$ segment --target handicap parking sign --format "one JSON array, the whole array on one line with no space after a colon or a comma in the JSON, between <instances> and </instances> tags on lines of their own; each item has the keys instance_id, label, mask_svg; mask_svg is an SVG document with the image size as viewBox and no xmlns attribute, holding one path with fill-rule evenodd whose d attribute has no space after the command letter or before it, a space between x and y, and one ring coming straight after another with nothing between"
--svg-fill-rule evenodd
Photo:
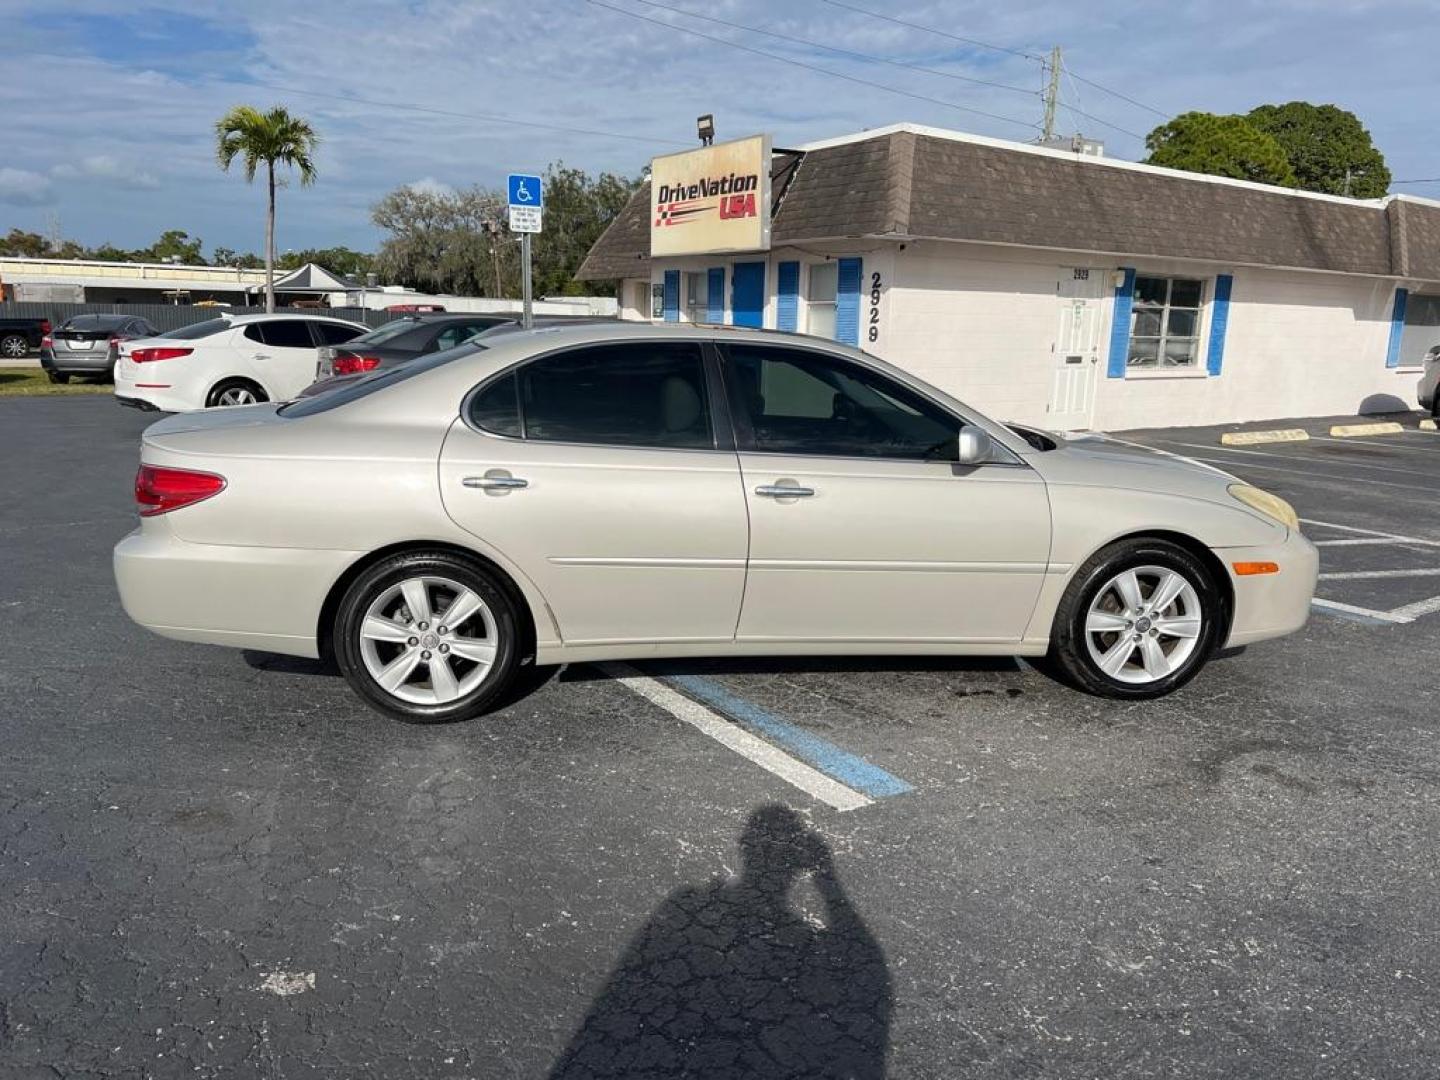
<instances>
[{"instance_id":1,"label":"handicap parking sign","mask_svg":"<svg viewBox=\"0 0 1440 1080\"><path fill-rule=\"evenodd\" d=\"M507 183L508 203L511 207L543 207L543 190L541 178L535 175L509 174Z\"/></svg>"}]
</instances>

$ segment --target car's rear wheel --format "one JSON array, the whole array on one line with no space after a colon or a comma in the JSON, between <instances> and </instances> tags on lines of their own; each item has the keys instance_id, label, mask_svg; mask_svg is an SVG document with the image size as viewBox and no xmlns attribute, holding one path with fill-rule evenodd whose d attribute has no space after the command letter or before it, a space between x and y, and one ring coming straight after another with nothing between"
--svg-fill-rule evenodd
<instances>
[{"instance_id":1,"label":"car's rear wheel","mask_svg":"<svg viewBox=\"0 0 1440 1080\"><path fill-rule=\"evenodd\" d=\"M519 666L517 612L505 589L482 566L448 552L398 554L367 569L349 587L338 608L333 636L337 662L351 685L365 701L382 712L402 720L427 723L466 720L482 714L503 694Z\"/></svg>"},{"instance_id":2,"label":"car's rear wheel","mask_svg":"<svg viewBox=\"0 0 1440 1080\"><path fill-rule=\"evenodd\" d=\"M9 334L0 338L0 355L8 359L16 359L25 357L29 350L29 345L27 340L23 335Z\"/></svg>"},{"instance_id":3,"label":"car's rear wheel","mask_svg":"<svg viewBox=\"0 0 1440 1080\"><path fill-rule=\"evenodd\" d=\"M207 398L207 407L224 407L245 405L268 401L268 396L262 388L251 380L236 378L222 381L213 388Z\"/></svg>"},{"instance_id":4,"label":"car's rear wheel","mask_svg":"<svg viewBox=\"0 0 1440 1080\"><path fill-rule=\"evenodd\" d=\"M47 376L50 383L55 384L67 384L71 378L68 374L51 371L47 371Z\"/></svg>"},{"instance_id":5,"label":"car's rear wheel","mask_svg":"<svg viewBox=\"0 0 1440 1080\"><path fill-rule=\"evenodd\" d=\"M1224 605L1211 571L1186 549L1162 540L1137 539L1113 544L1088 560L1069 584L1057 611L1052 636L1052 658L1073 682L1091 693L1118 698L1141 699L1163 696L1190 681L1214 652L1222 624Z\"/></svg>"}]
</instances>

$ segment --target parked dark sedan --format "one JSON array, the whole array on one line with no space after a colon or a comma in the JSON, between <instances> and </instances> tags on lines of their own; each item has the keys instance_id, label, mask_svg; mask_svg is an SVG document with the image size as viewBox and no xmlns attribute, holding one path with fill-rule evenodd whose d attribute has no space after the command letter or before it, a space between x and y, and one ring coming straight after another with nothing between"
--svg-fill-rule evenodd
<instances>
[{"instance_id":1,"label":"parked dark sedan","mask_svg":"<svg viewBox=\"0 0 1440 1080\"><path fill-rule=\"evenodd\" d=\"M40 361L52 383L66 383L72 375L111 378L121 343L128 340L158 336L161 332L142 316L99 314L82 314L71 317L41 340Z\"/></svg>"},{"instance_id":2,"label":"parked dark sedan","mask_svg":"<svg viewBox=\"0 0 1440 1080\"><path fill-rule=\"evenodd\" d=\"M302 397L332 388L339 379L349 380L374 370L400 365L423 355L452 348L493 327L514 321L512 316L454 313L405 315L343 345L319 350L315 383L304 391Z\"/></svg>"}]
</instances>

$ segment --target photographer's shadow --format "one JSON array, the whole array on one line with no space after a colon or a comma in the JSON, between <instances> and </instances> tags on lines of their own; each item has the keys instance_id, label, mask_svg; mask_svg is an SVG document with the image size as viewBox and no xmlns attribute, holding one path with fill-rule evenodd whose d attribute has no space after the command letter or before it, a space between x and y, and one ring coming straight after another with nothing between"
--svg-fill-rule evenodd
<instances>
[{"instance_id":1,"label":"photographer's shadow","mask_svg":"<svg viewBox=\"0 0 1440 1080\"><path fill-rule=\"evenodd\" d=\"M740 877L677 889L661 905L628 948L550 1075L555 1078L664 1077L839 1077L876 1078L884 1076L892 991L883 952L849 901L835 873L827 843L790 809L773 804L753 812L740 839L743 863ZM820 913L808 916L797 908L793 890L808 874L820 901Z\"/></svg>"}]
</instances>

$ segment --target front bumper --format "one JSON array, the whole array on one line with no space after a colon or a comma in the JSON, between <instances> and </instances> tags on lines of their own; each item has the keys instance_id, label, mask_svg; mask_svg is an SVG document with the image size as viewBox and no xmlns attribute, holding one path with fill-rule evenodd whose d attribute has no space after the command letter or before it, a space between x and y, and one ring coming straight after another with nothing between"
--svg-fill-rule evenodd
<instances>
[{"instance_id":1,"label":"front bumper","mask_svg":"<svg viewBox=\"0 0 1440 1080\"><path fill-rule=\"evenodd\" d=\"M163 518L148 519L116 545L112 556L116 580L123 608L132 620L157 634L178 640L253 649L313 658L319 655L317 635L320 611L332 585L361 552L196 544L179 539Z\"/></svg>"},{"instance_id":2,"label":"front bumper","mask_svg":"<svg viewBox=\"0 0 1440 1080\"><path fill-rule=\"evenodd\" d=\"M1292 633L1303 627L1308 618L1318 576L1319 558L1316 547L1299 530L1291 530L1286 540L1277 544L1252 547L1214 549L1229 574L1234 600L1230 633L1225 647L1239 646ZM1241 576L1233 570L1236 562L1275 562L1280 568L1279 573Z\"/></svg>"}]
</instances>

